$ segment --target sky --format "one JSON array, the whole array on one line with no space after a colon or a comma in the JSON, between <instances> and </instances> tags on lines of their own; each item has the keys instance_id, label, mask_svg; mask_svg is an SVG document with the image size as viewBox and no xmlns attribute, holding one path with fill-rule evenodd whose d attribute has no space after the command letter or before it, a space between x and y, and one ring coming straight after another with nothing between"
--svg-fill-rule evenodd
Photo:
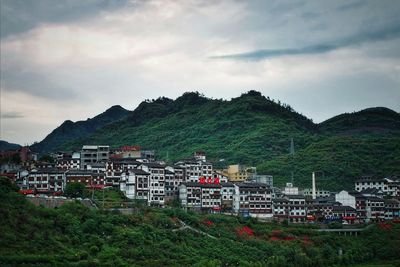
<instances>
[{"instance_id":1,"label":"sky","mask_svg":"<svg viewBox=\"0 0 400 267\"><path fill-rule=\"evenodd\" d=\"M340 113L357 111L369 107L384 106L400 112L400 0L387 0L305 1L301 0L279 1L272 0L248 1L215 0L211 1L129 0L0 0L0 22L1 104L0 139L25 145L41 140L65 120L85 120L102 112L113 105L120 105L129 110L134 110L141 101L165 96L174 99L188 91L198 91L208 97L230 99L250 90L256 90L267 96L290 105L297 111L319 123Z\"/></svg>"}]
</instances>

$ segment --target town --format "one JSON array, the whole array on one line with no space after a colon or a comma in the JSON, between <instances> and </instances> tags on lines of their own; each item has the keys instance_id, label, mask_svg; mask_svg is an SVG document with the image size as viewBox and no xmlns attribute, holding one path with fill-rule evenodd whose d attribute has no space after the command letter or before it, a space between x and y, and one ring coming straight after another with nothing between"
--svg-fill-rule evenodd
<instances>
[{"instance_id":1,"label":"town","mask_svg":"<svg viewBox=\"0 0 400 267\"><path fill-rule=\"evenodd\" d=\"M301 190L292 183L287 183L284 188L274 187L272 175L258 174L255 167L248 167L238 164L228 166L224 169L214 169L212 163L207 161L205 152L201 151L194 152L193 158L180 160L172 164L157 160L153 150L144 150L139 146L125 146L112 150L108 145L84 145L80 151L51 153L51 162L38 161L38 156L27 147L23 147L18 150L1 152L0 157L6 159L17 155L20 159L20 164L3 161L0 175L8 177L20 188L20 194L53 197L61 196L69 183L82 183L90 190L103 190L107 188L119 189L129 199L142 201L150 206L164 207L177 200L183 209L196 211L202 213L221 213L256 218L267 221L273 220L291 223L321 223L338 222L344 224L360 224L387 221L400 222L400 177L361 177L355 182L353 191L332 192L325 190L317 189L315 173L309 174L312 187Z\"/></svg>"}]
</instances>

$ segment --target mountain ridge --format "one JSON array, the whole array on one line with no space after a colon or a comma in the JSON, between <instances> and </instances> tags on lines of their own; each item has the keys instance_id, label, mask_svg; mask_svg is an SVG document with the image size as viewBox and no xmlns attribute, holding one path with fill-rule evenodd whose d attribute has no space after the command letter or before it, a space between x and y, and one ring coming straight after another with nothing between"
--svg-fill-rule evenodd
<instances>
[{"instance_id":1,"label":"mountain ridge","mask_svg":"<svg viewBox=\"0 0 400 267\"><path fill-rule=\"evenodd\" d=\"M291 170L295 169L296 183L303 186L308 186L310 172L317 170L326 170L326 176L329 180L320 185L334 189L344 185L350 189L352 181L366 172L382 175L400 174L400 149L396 149L400 144L400 119L396 112L385 108L375 108L348 114L341 114L319 124L313 123L310 119L295 111L288 105L272 100L256 91L250 91L240 96L227 100L208 98L196 92L188 92L174 100L165 97L143 101L137 108L118 120L107 124L85 135L70 139L58 147L69 150L80 149L83 144L108 144L112 147L127 145L140 145L146 149L155 149L159 158L170 162L191 156L194 150L205 150L209 159L215 163L216 167L221 168L228 164L241 163L258 166L259 172L274 175L278 185L282 185L290 179ZM290 138L294 138L296 154L293 160L289 157ZM340 145L341 150L336 149L336 144ZM352 125L352 121L359 122Z\"/></svg>"}]
</instances>

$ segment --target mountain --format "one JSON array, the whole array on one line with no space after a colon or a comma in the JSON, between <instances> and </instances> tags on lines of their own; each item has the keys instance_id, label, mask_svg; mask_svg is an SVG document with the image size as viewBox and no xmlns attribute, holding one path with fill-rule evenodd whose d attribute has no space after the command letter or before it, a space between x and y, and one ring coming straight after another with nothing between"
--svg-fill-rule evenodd
<instances>
[{"instance_id":1,"label":"mountain","mask_svg":"<svg viewBox=\"0 0 400 267\"><path fill-rule=\"evenodd\" d=\"M21 146L18 144L10 143L6 141L0 140L0 151L15 150L20 148Z\"/></svg>"},{"instance_id":2,"label":"mountain","mask_svg":"<svg viewBox=\"0 0 400 267\"><path fill-rule=\"evenodd\" d=\"M191 156L195 150L207 151L207 158L214 163L216 167L221 168L228 164L242 163L258 167L258 173L272 174L276 185L280 186L291 179L291 173L293 169L296 186L311 187L311 171L322 171L317 177L318 187L336 190L344 187L349 189L353 187L354 180L365 174L380 175L389 175L400 174L400 121L399 114L387 108L373 108L350 114L343 114L316 125L311 120L296 112L288 105L270 99L255 91L251 91L231 100L210 99L196 92L186 93L174 100L164 97L154 100L146 100L124 118L100 128L83 137L70 139L61 146L65 150L80 149L83 144L108 144L114 147L126 145L140 145L147 149L156 149L158 158L171 162ZM289 156L290 138L294 138L295 156Z\"/></svg>"},{"instance_id":3,"label":"mountain","mask_svg":"<svg viewBox=\"0 0 400 267\"><path fill-rule=\"evenodd\" d=\"M131 111L126 110L120 106L116 105L108 109L104 112L92 118L85 121L80 121L74 122L67 120L54 130L44 139L42 141L31 146L31 149L36 152L43 154L58 150L63 148L65 144L74 140L87 137L91 134L100 129L110 124L118 121L126 117Z\"/></svg>"}]
</instances>

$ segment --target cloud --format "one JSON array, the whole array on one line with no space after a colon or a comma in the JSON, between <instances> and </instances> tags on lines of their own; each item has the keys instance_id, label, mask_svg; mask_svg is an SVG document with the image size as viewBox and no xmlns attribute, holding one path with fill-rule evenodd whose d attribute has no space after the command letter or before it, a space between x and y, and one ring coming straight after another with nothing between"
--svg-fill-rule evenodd
<instances>
[{"instance_id":1,"label":"cloud","mask_svg":"<svg viewBox=\"0 0 400 267\"><path fill-rule=\"evenodd\" d=\"M381 41L386 40L396 39L400 37L400 25L396 25L393 27L389 28L378 31L361 33L342 40L338 40L329 44L321 44L299 48L287 49L264 49L247 52L243 53L223 55L219 56L213 56L210 58L219 59L249 60L259 60L267 58L295 55L306 55L319 54L329 52L338 49L353 46L361 45L367 42Z\"/></svg>"},{"instance_id":2,"label":"cloud","mask_svg":"<svg viewBox=\"0 0 400 267\"><path fill-rule=\"evenodd\" d=\"M55 2L51 0L2 0L0 11L1 16L0 37L3 38L28 31L42 24L55 23L63 23L73 21L82 20L97 15L102 12L116 10L114 9L122 8L129 4L128 0L84 0L86 1L77 0L59 1Z\"/></svg>"},{"instance_id":3,"label":"cloud","mask_svg":"<svg viewBox=\"0 0 400 267\"><path fill-rule=\"evenodd\" d=\"M25 116L24 114L20 112L13 111L11 112L2 112L1 114L1 118L6 119L15 119L24 118Z\"/></svg>"}]
</instances>

